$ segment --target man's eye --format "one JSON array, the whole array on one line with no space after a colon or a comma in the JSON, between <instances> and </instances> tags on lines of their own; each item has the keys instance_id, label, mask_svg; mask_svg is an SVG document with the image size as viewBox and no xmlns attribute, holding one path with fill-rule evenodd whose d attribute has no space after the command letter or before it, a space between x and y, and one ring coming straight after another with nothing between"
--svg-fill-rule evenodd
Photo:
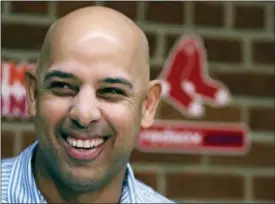
<instances>
[{"instance_id":1,"label":"man's eye","mask_svg":"<svg viewBox=\"0 0 275 204\"><path fill-rule=\"evenodd\" d=\"M105 88L100 90L97 92L101 95L111 95L109 94L114 95L126 95L125 91L121 90L123 89L115 88Z\"/></svg>"},{"instance_id":2,"label":"man's eye","mask_svg":"<svg viewBox=\"0 0 275 204\"><path fill-rule=\"evenodd\" d=\"M78 91L77 88L72 85L69 84L64 82L52 82L49 86L48 88L55 94L60 95L73 95Z\"/></svg>"},{"instance_id":3,"label":"man's eye","mask_svg":"<svg viewBox=\"0 0 275 204\"><path fill-rule=\"evenodd\" d=\"M55 88L66 89L70 89L71 88L69 84L62 82L53 82L50 84L50 88Z\"/></svg>"}]
</instances>

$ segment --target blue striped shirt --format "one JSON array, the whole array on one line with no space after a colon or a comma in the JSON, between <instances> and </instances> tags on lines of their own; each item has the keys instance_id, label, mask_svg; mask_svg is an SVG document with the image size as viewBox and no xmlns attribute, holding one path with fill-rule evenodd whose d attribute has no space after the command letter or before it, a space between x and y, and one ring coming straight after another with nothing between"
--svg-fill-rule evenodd
<instances>
[{"instance_id":1,"label":"blue striped shirt","mask_svg":"<svg viewBox=\"0 0 275 204\"><path fill-rule=\"evenodd\" d=\"M45 199L37 187L34 177L32 172L31 161L35 147L37 146L37 142L26 148L21 154L16 157L5 159L2 160L1 169L2 203L47 203ZM127 172L123 184L122 194L121 196L120 203L173 203L172 201L166 198L155 191L150 187L135 178L130 164L127 164Z\"/></svg>"}]
</instances>

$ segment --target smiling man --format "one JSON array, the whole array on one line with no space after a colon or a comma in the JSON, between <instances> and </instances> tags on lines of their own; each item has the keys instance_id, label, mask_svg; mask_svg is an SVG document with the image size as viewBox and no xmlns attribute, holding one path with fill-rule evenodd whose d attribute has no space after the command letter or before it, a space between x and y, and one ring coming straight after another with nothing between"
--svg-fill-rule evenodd
<instances>
[{"instance_id":1,"label":"smiling man","mask_svg":"<svg viewBox=\"0 0 275 204\"><path fill-rule=\"evenodd\" d=\"M75 11L60 19L51 26L44 40L37 69L28 71L25 76L29 113L34 119L37 141L16 157L2 160L2 203L134 203L167 203L172 202L141 182L135 179L134 174L129 163L129 158L136 144L138 135L141 127L146 128L152 124L161 93L161 86L159 81L149 81L149 64L148 43L144 33L127 17L116 11L102 7L87 7Z\"/></svg>"}]
</instances>

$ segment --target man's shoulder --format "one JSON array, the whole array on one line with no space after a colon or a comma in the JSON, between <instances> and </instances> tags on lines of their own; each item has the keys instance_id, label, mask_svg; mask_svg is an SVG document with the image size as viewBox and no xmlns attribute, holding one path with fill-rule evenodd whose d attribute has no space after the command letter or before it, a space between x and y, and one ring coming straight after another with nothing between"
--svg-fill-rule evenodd
<instances>
[{"instance_id":1,"label":"man's shoulder","mask_svg":"<svg viewBox=\"0 0 275 204\"><path fill-rule=\"evenodd\" d=\"M29 157L32 153L33 149L37 144L37 142L35 142L29 146L22 151L19 155L12 157L1 159L1 166L2 178L4 173L5 176L5 174L10 173L15 165L19 162L19 163L26 162L26 160L29 160Z\"/></svg>"},{"instance_id":2,"label":"man's shoulder","mask_svg":"<svg viewBox=\"0 0 275 204\"><path fill-rule=\"evenodd\" d=\"M12 169L12 168L14 165L17 158L18 157L13 157L9 158L1 159L1 171L2 177L10 173Z\"/></svg>"},{"instance_id":3,"label":"man's shoulder","mask_svg":"<svg viewBox=\"0 0 275 204\"><path fill-rule=\"evenodd\" d=\"M25 160L30 158L26 158L30 155L27 154L32 151L33 147L35 147L36 143L34 143L25 149L18 155L13 157L1 159L1 174L2 180L8 179L12 173L12 171L13 171L17 172L19 168L23 167L21 166L22 162L26 162ZM20 165L16 165L19 164L20 162Z\"/></svg>"},{"instance_id":4,"label":"man's shoulder","mask_svg":"<svg viewBox=\"0 0 275 204\"><path fill-rule=\"evenodd\" d=\"M8 201L8 190L11 176L12 170L16 161L16 158L18 157L13 157L11 158L1 159L1 202L3 203L7 203Z\"/></svg>"},{"instance_id":5,"label":"man's shoulder","mask_svg":"<svg viewBox=\"0 0 275 204\"><path fill-rule=\"evenodd\" d=\"M10 179L11 174L14 166L16 162L17 157L11 157L13 158L9 158L1 159L1 181L2 191L5 186L7 187L8 183Z\"/></svg>"},{"instance_id":6,"label":"man's shoulder","mask_svg":"<svg viewBox=\"0 0 275 204\"><path fill-rule=\"evenodd\" d=\"M174 201L170 200L156 191L151 187L136 179L136 188L138 192L135 193L138 194L139 202L144 203L175 203Z\"/></svg>"}]
</instances>

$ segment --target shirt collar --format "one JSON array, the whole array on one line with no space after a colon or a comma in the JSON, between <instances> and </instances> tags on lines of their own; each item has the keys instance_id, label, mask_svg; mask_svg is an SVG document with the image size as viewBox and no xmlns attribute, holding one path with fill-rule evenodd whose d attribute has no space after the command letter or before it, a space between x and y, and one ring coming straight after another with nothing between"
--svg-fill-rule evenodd
<instances>
[{"instance_id":1,"label":"shirt collar","mask_svg":"<svg viewBox=\"0 0 275 204\"><path fill-rule=\"evenodd\" d=\"M136 182L133 171L129 163L128 162L126 172L123 184L123 188L122 195L120 201L120 203L137 203L137 199L139 199L136 197L137 195L136 185L135 184Z\"/></svg>"},{"instance_id":2,"label":"shirt collar","mask_svg":"<svg viewBox=\"0 0 275 204\"><path fill-rule=\"evenodd\" d=\"M32 160L33 154L39 142L37 141L24 150L17 158L12 169L11 173L11 177L9 185L9 203L16 203L21 195L24 195L24 199L28 202L41 203L47 203L38 188L35 181L32 169ZM136 189L135 184L136 182L134 174L130 164L128 162L125 177L123 183L122 194L120 199L120 203L137 203L138 198L137 197ZM14 192L16 192L16 197Z\"/></svg>"},{"instance_id":3,"label":"shirt collar","mask_svg":"<svg viewBox=\"0 0 275 204\"><path fill-rule=\"evenodd\" d=\"M15 203L22 199L21 197L24 197L24 202L46 203L43 197L37 187L36 184L33 174L32 167L32 159L33 153L37 146L37 142L36 142L26 149L19 155L15 161L14 165L11 172L11 177L10 181L9 188L8 188L10 192L8 193L9 197L9 202L11 203Z\"/></svg>"}]
</instances>

